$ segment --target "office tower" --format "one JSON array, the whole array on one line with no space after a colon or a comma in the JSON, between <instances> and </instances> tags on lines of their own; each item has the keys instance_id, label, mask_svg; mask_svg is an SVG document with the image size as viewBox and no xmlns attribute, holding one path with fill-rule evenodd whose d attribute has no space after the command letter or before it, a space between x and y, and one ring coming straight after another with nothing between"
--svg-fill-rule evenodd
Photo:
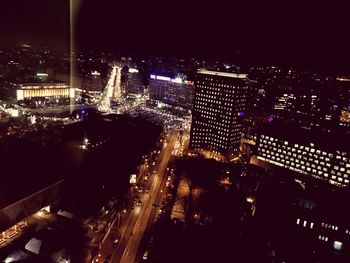
<instances>
[{"instance_id":1,"label":"office tower","mask_svg":"<svg viewBox=\"0 0 350 263\"><path fill-rule=\"evenodd\" d=\"M245 113L247 93L246 74L238 74L203 70L199 70L195 84L195 92L192 115L192 122L190 142L190 150L207 153L215 157L222 158L228 160L238 154L239 147L242 130L242 120Z\"/></svg>"}]
</instances>

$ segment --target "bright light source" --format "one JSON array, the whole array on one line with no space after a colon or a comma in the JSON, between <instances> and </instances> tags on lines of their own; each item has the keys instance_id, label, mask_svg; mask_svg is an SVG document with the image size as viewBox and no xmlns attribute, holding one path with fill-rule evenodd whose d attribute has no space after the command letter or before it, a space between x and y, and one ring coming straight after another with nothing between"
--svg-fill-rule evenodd
<instances>
[{"instance_id":1,"label":"bright light source","mask_svg":"<svg viewBox=\"0 0 350 263\"><path fill-rule=\"evenodd\" d=\"M254 198L252 197L247 197L246 200L247 202L252 203L254 202Z\"/></svg>"},{"instance_id":2,"label":"bright light source","mask_svg":"<svg viewBox=\"0 0 350 263\"><path fill-rule=\"evenodd\" d=\"M136 174L131 174L130 177L129 183L131 184L135 184L137 182L136 178Z\"/></svg>"},{"instance_id":3,"label":"bright light source","mask_svg":"<svg viewBox=\"0 0 350 263\"><path fill-rule=\"evenodd\" d=\"M36 76L39 77L48 77L48 74L46 73L37 73Z\"/></svg>"},{"instance_id":4,"label":"bright light source","mask_svg":"<svg viewBox=\"0 0 350 263\"><path fill-rule=\"evenodd\" d=\"M15 259L11 257L8 257L2 262L7 263L15 262Z\"/></svg>"},{"instance_id":5,"label":"bright light source","mask_svg":"<svg viewBox=\"0 0 350 263\"><path fill-rule=\"evenodd\" d=\"M135 68L129 68L128 72L131 73L138 73L139 71Z\"/></svg>"},{"instance_id":6,"label":"bright light source","mask_svg":"<svg viewBox=\"0 0 350 263\"><path fill-rule=\"evenodd\" d=\"M181 83L179 84L183 83L183 80L182 79L177 77L177 78L169 80L172 82L175 83Z\"/></svg>"},{"instance_id":7,"label":"bright light source","mask_svg":"<svg viewBox=\"0 0 350 263\"><path fill-rule=\"evenodd\" d=\"M95 71L91 73L91 75L96 76L100 76L101 74L95 70Z\"/></svg>"},{"instance_id":8,"label":"bright light source","mask_svg":"<svg viewBox=\"0 0 350 263\"><path fill-rule=\"evenodd\" d=\"M340 249L341 251L342 247L343 243L339 241L334 241L334 249L339 251Z\"/></svg>"},{"instance_id":9,"label":"bright light source","mask_svg":"<svg viewBox=\"0 0 350 263\"><path fill-rule=\"evenodd\" d=\"M75 89L74 88L70 88L69 91L69 96L70 98L74 98L75 96Z\"/></svg>"},{"instance_id":10,"label":"bright light source","mask_svg":"<svg viewBox=\"0 0 350 263\"><path fill-rule=\"evenodd\" d=\"M169 78L171 77L160 76L156 76L156 79L159 80L169 81L169 83L171 79Z\"/></svg>"}]
</instances>

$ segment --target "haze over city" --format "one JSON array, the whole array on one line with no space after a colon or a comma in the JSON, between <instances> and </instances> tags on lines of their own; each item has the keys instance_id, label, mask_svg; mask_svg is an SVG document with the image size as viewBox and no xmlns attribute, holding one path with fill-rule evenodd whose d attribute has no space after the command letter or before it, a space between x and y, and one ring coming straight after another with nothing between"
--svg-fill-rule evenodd
<instances>
[{"instance_id":1,"label":"haze over city","mask_svg":"<svg viewBox=\"0 0 350 263\"><path fill-rule=\"evenodd\" d=\"M349 262L350 244L350 190L350 55L347 34L349 19L346 7L335 3L308 2L196 1L162 1L31 0L15 0L2 2L0 15L0 262L115 262L233 262L300 263Z\"/></svg>"}]
</instances>

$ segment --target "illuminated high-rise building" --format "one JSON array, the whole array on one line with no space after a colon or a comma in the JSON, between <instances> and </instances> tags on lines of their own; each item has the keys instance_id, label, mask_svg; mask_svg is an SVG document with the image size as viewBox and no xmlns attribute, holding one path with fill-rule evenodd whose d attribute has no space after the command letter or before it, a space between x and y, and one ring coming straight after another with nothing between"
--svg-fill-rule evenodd
<instances>
[{"instance_id":1,"label":"illuminated high-rise building","mask_svg":"<svg viewBox=\"0 0 350 263\"><path fill-rule=\"evenodd\" d=\"M190 149L193 151L207 152L215 156L222 157L229 159L237 155L239 147L242 130L242 121L246 110L247 88L246 79L247 75L203 70L199 70L195 84L195 92L192 115L192 122L190 142Z\"/></svg>"}]
</instances>

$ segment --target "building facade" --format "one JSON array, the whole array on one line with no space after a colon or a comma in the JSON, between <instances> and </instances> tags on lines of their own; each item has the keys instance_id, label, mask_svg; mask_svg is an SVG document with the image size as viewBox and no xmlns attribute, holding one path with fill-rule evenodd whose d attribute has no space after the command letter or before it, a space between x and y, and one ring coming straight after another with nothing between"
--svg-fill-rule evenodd
<instances>
[{"instance_id":1,"label":"building facade","mask_svg":"<svg viewBox=\"0 0 350 263\"><path fill-rule=\"evenodd\" d=\"M260 131L257 137L256 148L257 146L256 158L265 163L284 168L304 176L304 178L312 178L323 181L332 185L340 187L348 187L350 178L350 156L349 147L347 150L347 135L338 133L327 134L314 132L309 130L295 129L292 127L274 127L265 128Z\"/></svg>"},{"instance_id":2,"label":"building facade","mask_svg":"<svg viewBox=\"0 0 350 263\"><path fill-rule=\"evenodd\" d=\"M19 85L16 91L16 94L17 100L22 100L36 98L48 98L46 97L55 98L74 98L75 96L75 89L71 88L69 84L57 83L36 83L34 84L23 84Z\"/></svg>"},{"instance_id":3,"label":"building facade","mask_svg":"<svg viewBox=\"0 0 350 263\"><path fill-rule=\"evenodd\" d=\"M172 78L165 76L150 74L149 92L149 96L152 101L159 102L182 107L186 109L192 109L192 105L194 89L190 81L187 81L185 76L179 76L175 78Z\"/></svg>"},{"instance_id":4,"label":"building facade","mask_svg":"<svg viewBox=\"0 0 350 263\"><path fill-rule=\"evenodd\" d=\"M229 159L238 153L242 130L242 123L246 108L247 88L246 79L247 75L204 70L200 70L197 75L195 86L195 94L193 103L192 118L192 123L190 139L190 149L193 151L208 151L216 155Z\"/></svg>"}]
</instances>

